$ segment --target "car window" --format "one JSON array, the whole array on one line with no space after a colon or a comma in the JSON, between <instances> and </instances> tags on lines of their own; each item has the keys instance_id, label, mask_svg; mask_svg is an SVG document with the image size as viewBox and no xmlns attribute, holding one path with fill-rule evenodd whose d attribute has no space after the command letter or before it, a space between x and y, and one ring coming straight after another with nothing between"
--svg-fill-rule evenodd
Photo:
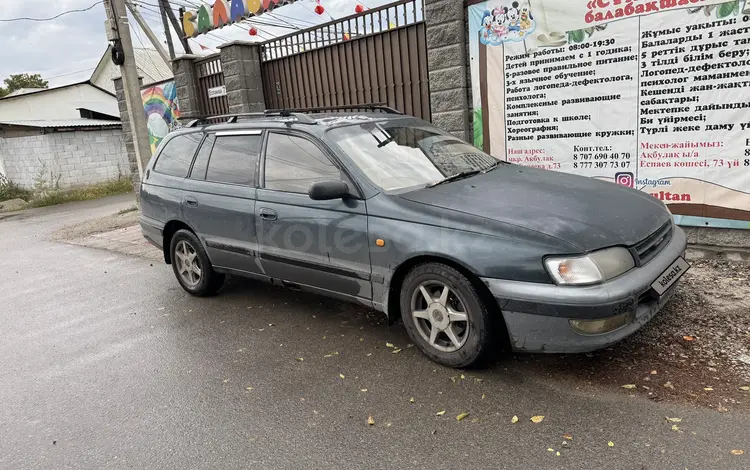
<instances>
[{"instance_id":1,"label":"car window","mask_svg":"<svg viewBox=\"0 0 750 470\"><path fill-rule=\"evenodd\" d=\"M273 190L298 193L307 193L311 184L318 181L329 180L341 180L340 170L331 162L315 144L305 138L285 134L271 133L268 140L265 163L265 188Z\"/></svg>"},{"instance_id":2,"label":"car window","mask_svg":"<svg viewBox=\"0 0 750 470\"><path fill-rule=\"evenodd\" d=\"M215 140L215 134L209 134L204 141L197 155L190 174L190 179L205 180L209 159Z\"/></svg>"},{"instance_id":3,"label":"car window","mask_svg":"<svg viewBox=\"0 0 750 470\"><path fill-rule=\"evenodd\" d=\"M241 185L256 185L256 171L259 158L261 139L262 135L231 135L229 136L217 136L211 154L205 179L208 181Z\"/></svg>"},{"instance_id":4,"label":"car window","mask_svg":"<svg viewBox=\"0 0 750 470\"><path fill-rule=\"evenodd\" d=\"M178 135L167 142L162 150L154 167L154 171L163 174L176 177L185 178L192 162L199 144L203 136L200 132Z\"/></svg>"}]
</instances>

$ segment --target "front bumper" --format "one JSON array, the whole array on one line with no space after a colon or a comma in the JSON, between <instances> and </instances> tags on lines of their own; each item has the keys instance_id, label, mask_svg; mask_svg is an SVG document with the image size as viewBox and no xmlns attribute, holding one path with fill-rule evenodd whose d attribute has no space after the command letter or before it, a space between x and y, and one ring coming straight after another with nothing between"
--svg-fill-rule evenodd
<instances>
[{"instance_id":1,"label":"front bumper","mask_svg":"<svg viewBox=\"0 0 750 470\"><path fill-rule=\"evenodd\" d=\"M636 331L651 319L665 304L673 294L679 281L659 298L652 292L651 285L686 249L686 237L681 228L675 227L671 241L657 256L644 266L638 267L610 281L598 285L577 287L512 281L486 278L482 279L498 302L508 330L512 347L518 351L560 353L586 352L606 347L623 339ZM570 326L569 319L603 319L630 312L635 313L631 322L613 331L595 335L585 335L577 332Z\"/></svg>"}]
</instances>

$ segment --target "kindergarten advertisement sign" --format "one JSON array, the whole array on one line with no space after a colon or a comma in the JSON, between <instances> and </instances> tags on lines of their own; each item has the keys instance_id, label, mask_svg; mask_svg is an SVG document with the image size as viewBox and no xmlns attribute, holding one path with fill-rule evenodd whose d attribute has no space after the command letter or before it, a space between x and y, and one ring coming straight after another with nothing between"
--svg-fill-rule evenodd
<instances>
[{"instance_id":1,"label":"kindergarten advertisement sign","mask_svg":"<svg viewBox=\"0 0 750 470\"><path fill-rule=\"evenodd\" d=\"M537 0L523 1L491 0L468 7L475 145L494 155L519 164L579 174L607 180L642 190L665 202L681 224L750 229L750 0Z\"/></svg>"}]
</instances>

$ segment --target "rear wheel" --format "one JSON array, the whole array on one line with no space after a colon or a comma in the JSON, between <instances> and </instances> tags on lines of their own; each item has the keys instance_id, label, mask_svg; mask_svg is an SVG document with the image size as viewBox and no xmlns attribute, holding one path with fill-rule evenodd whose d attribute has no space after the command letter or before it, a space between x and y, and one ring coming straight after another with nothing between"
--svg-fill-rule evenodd
<instances>
[{"instance_id":1,"label":"rear wheel","mask_svg":"<svg viewBox=\"0 0 750 470\"><path fill-rule=\"evenodd\" d=\"M222 286L225 278L223 274L215 273L206 253L197 237L192 232L183 229L178 231L173 235L170 246L173 271L180 285L189 293L196 296L208 296L215 295Z\"/></svg>"},{"instance_id":2,"label":"rear wheel","mask_svg":"<svg viewBox=\"0 0 750 470\"><path fill-rule=\"evenodd\" d=\"M490 322L489 311L476 289L468 278L454 268L438 263L430 263L416 266L406 277L402 286L400 303L404 323L411 338L429 358L436 362L453 367L465 367L484 359L490 348Z\"/></svg>"}]
</instances>

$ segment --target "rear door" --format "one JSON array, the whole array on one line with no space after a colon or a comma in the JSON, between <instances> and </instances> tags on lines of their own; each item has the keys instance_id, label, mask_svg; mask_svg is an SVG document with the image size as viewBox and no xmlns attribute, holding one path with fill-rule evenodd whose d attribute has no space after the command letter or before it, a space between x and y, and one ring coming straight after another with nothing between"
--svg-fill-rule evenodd
<instances>
[{"instance_id":1,"label":"rear door","mask_svg":"<svg viewBox=\"0 0 750 470\"><path fill-rule=\"evenodd\" d=\"M323 201L313 201L307 194L312 182L326 180L348 180L323 145L304 135L291 132L269 131L264 156L263 186L258 190L256 207L261 261L267 275L277 279L363 299L371 299L371 270L367 234L367 221L365 201L352 198Z\"/></svg>"},{"instance_id":2,"label":"rear door","mask_svg":"<svg viewBox=\"0 0 750 470\"><path fill-rule=\"evenodd\" d=\"M209 133L201 146L189 176L185 181L182 200L184 219L197 232L214 266L249 273L261 273L257 260L258 248L255 217L255 202L262 131L257 130Z\"/></svg>"}]
</instances>

